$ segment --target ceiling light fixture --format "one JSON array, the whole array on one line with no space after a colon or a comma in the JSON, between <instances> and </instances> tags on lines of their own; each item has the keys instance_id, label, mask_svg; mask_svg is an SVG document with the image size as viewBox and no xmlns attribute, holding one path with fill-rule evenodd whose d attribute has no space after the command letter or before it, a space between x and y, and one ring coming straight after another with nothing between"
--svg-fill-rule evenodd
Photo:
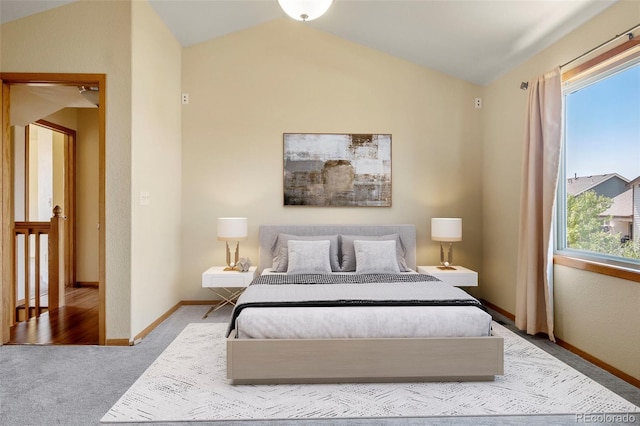
<instances>
[{"instance_id":1,"label":"ceiling light fixture","mask_svg":"<svg viewBox=\"0 0 640 426\"><path fill-rule=\"evenodd\" d=\"M326 12L332 4L333 0L278 0L279 5L287 15L296 20L301 21L310 21L318 18Z\"/></svg>"},{"instance_id":2,"label":"ceiling light fixture","mask_svg":"<svg viewBox=\"0 0 640 426\"><path fill-rule=\"evenodd\" d=\"M88 101L93 104L97 106L99 105L99 88L94 86L79 86L78 89L81 95Z\"/></svg>"}]
</instances>

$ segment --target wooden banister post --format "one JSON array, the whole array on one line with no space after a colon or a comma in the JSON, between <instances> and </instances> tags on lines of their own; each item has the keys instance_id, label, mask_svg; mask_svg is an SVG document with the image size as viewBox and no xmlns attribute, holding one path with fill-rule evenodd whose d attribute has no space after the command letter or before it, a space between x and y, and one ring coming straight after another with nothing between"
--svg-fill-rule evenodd
<instances>
[{"instance_id":1,"label":"wooden banister post","mask_svg":"<svg viewBox=\"0 0 640 426\"><path fill-rule=\"evenodd\" d=\"M55 206L53 210L53 216L51 219L51 229L49 235L49 287L48 291L49 311L60 308L65 305L64 277L65 276L64 265L64 219L61 206Z\"/></svg>"}]
</instances>

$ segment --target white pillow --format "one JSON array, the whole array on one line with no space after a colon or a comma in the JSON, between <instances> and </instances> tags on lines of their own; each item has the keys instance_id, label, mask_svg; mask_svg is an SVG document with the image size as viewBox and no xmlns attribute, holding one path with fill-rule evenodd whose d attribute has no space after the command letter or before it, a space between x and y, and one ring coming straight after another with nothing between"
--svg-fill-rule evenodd
<instances>
[{"instance_id":1,"label":"white pillow","mask_svg":"<svg viewBox=\"0 0 640 426\"><path fill-rule=\"evenodd\" d=\"M288 265L287 274L328 274L332 273L330 259L330 240L307 241L299 240L288 240Z\"/></svg>"},{"instance_id":2,"label":"white pillow","mask_svg":"<svg viewBox=\"0 0 640 426\"><path fill-rule=\"evenodd\" d=\"M373 241L355 240L354 244L356 263L356 274L368 274L377 273L400 274L400 269L397 261L396 252L396 240Z\"/></svg>"},{"instance_id":3,"label":"white pillow","mask_svg":"<svg viewBox=\"0 0 640 426\"><path fill-rule=\"evenodd\" d=\"M272 250L273 259L272 268L277 272L286 272L288 267L288 240L303 240L307 241L328 240L330 241L330 260L332 268L332 271L340 271L340 261L338 257L339 248L338 243L338 234L330 235L321 235L303 236L283 233L279 233L273 245Z\"/></svg>"},{"instance_id":4,"label":"white pillow","mask_svg":"<svg viewBox=\"0 0 640 426\"><path fill-rule=\"evenodd\" d=\"M400 271L405 272L410 270L406 264L405 255L405 249L398 233L386 235L378 236L346 235L340 235L342 255L341 266L340 272L356 271L356 265L355 252L353 243L355 240L370 241L370 240L379 241L393 240L396 241L396 255Z\"/></svg>"}]
</instances>

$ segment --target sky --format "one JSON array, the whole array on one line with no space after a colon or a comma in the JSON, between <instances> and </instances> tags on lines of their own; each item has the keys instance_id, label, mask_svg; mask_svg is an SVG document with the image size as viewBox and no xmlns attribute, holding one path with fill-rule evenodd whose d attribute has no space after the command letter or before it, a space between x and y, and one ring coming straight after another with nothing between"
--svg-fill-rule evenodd
<instances>
[{"instance_id":1,"label":"sky","mask_svg":"<svg viewBox=\"0 0 640 426\"><path fill-rule=\"evenodd\" d=\"M567 96L565 105L567 113L566 120L566 140L567 146L566 177L585 176L612 173L617 173L631 181L640 175L640 63L599 82L586 87Z\"/></svg>"}]
</instances>

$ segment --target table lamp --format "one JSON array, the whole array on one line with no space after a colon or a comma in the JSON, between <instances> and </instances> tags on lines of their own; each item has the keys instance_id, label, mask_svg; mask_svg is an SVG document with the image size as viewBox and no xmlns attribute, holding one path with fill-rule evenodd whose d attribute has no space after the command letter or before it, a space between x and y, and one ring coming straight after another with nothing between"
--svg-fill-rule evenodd
<instances>
[{"instance_id":1,"label":"table lamp","mask_svg":"<svg viewBox=\"0 0 640 426\"><path fill-rule=\"evenodd\" d=\"M431 218L431 240L440 242L440 262L442 266L437 267L440 269L456 269L451 266L453 262L453 253L452 242L462 241L462 218ZM445 260L444 251L444 243L449 242L447 260Z\"/></svg>"},{"instance_id":2,"label":"table lamp","mask_svg":"<svg viewBox=\"0 0 640 426\"><path fill-rule=\"evenodd\" d=\"M248 222L247 218L237 217L228 217L226 218L218 218L217 233L217 240L224 241L226 242L226 264L225 271L229 271L234 270L239 271L238 265L239 257L239 241L247 238L248 234ZM231 260L231 255L228 241L236 241L235 257L233 263Z\"/></svg>"}]
</instances>

